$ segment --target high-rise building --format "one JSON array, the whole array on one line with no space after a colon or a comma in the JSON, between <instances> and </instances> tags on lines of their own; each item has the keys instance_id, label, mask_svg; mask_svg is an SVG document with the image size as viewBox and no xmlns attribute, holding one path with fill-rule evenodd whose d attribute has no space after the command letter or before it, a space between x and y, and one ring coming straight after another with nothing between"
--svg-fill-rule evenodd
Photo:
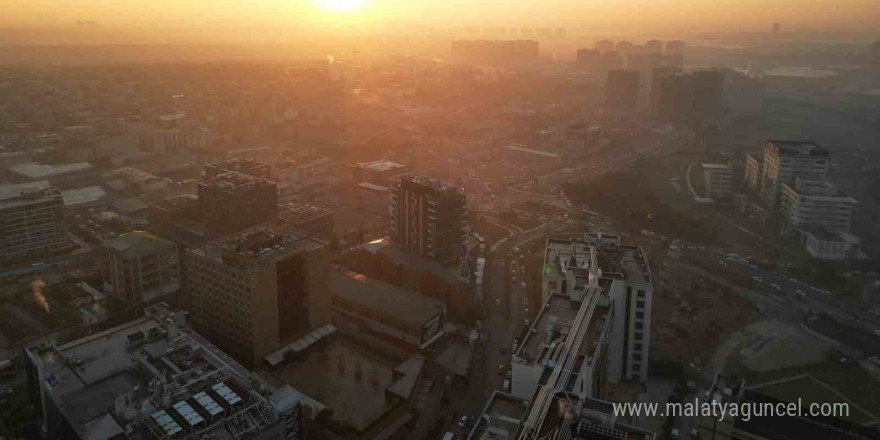
<instances>
[{"instance_id":1,"label":"high-rise building","mask_svg":"<svg viewBox=\"0 0 880 440\"><path fill-rule=\"evenodd\" d=\"M172 242L147 232L135 231L107 240L102 244L104 251L101 256L101 265L104 291L112 295L124 303L131 305L150 303L178 291L180 287L180 265L178 259L177 246Z\"/></svg>"},{"instance_id":2,"label":"high-rise building","mask_svg":"<svg viewBox=\"0 0 880 440\"><path fill-rule=\"evenodd\" d=\"M648 53L663 53L664 42L657 40L648 40L645 45Z\"/></svg>"},{"instance_id":3,"label":"high-rise building","mask_svg":"<svg viewBox=\"0 0 880 440\"><path fill-rule=\"evenodd\" d=\"M672 40L665 43L665 54L669 55L673 54L684 55L686 44L684 41L678 40Z\"/></svg>"},{"instance_id":4,"label":"high-rise building","mask_svg":"<svg viewBox=\"0 0 880 440\"><path fill-rule=\"evenodd\" d=\"M616 43L616 51L623 56L629 55L633 47L633 43L629 41L620 41Z\"/></svg>"},{"instance_id":5,"label":"high-rise building","mask_svg":"<svg viewBox=\"0 0 880 440\"><path fill-rule=\"evenodd\" d=\"M575 300L583 297L585 288L596 286L604 290L610 302L608 352L606 365L598 368L607 368L607 382L614 383L624 380L643 382L647 380L653 292L652 279L646 255L640 247L621 244L620 237L600 234L596 235L587 234L582 237L575 237L568 240L548 238L545 252L544 271L542 282L542 304L546 303L552 292ZM600 394L589 394L598 397L604 397Z\"/></svg>"},{"instance_id":6,"label":"high-rise building","mask_svg":"<svg viewBox=\"0 0 880 440\"><path fill-rule=\"evenodd\" d=\"M594 48L602 52L615 51L615 42L608 40L602 40L597 42L596 41Z\"/></svg>"},{"instance_id":7,"label":"high-rise building","mask_svg":"<svg viewBox=\"0 0 880 440\"><path fill-rule=\"evenodd\" d=\"M773 35L778 35L781 31L781 23L777 22L774 22L772 26L772 31Z\"/></svg>"},{"instance_id":8,"label":"high-rise building","mask_svg":"<svg viewBox=\"0 0 880 440\"><path fill-rule=\"evenodd\" d=\"M674 67L656 67L651 72L650 95L650 106L652 115L657 116L658 114L661 91L662 79L667 76L674 74L681 73L681 69Z\"/></svg>"},{"instance_id":9,"label":"high-rise building","mask_svg":"<svg viewBox=\"0 0 880 440\"><path fill-rule=\"evenodd\" d=\"M849 232L854 205L858 203L855 199L839 190L836 186L822 179L804 177L795 177L794 182L783 182L780 205L780 209L783 216L791 225L797 228L822 227L832 232Z\"/></svg>"},{"instance_id":10,"label":"high-rise building","mask_svg":"<svg viewBox=\"0 0 880 440\"><path fill-rule=\"evenodd\" d=\"M328 293L329 247L326 243L292 230L270 224L264 224L187 249L186 261L194 327L245 364L250 365L278 348L284 343L330 322L330 297Z\"/></svg>"},{"instance_id":11,"label":"high-rise building","mask_svg":"<svg viewBox=\"0 0 880 440\"><path fill-rule=\"evenodd\" d=\"M535 40L456 40L452 42L451 51L453 59L471 63L482 63L494 65L508 65L534 61L539 57L539 43Z\"/></svg>"},{"instance_id":12,"label":"high-rise building","mask_svg":"<svg viewBox=\"0 0 880 440\"><path fill-rule=\"evenodd\" d=\"M421 255L442 263L457 261L464 246L467 221L467 213L466 198L461 188L447 182L422 176L411 176L404 179L392 189L391 202L391 237L404 250Z\"/></svg>"},{"instance_id":13,"label":"high-rise building","mask_svg":"<svg viewBox=\"0 0 880 440\"><path fill-rule=\"evenodd\" d=\"M614 110L627 111L633 111L637 110L639 85L639 72L632 70L612 70L607 73L606 92L606 108Z\"/></svg>"},{"instance_id":14,"label":"high-rise building","mask_svg":"<svg viewBox=\"0 0 880 440\"><path fill-rule=\"evenodd\" d=\"M721 112L724 96L724 72L717 70L700 70L692 73L691 78L693 90L693 112L704 116L717 115Z\"/></svg>"},{"instance_id":15,"label":"high-rise building","mask_svg":"<svg viewBox=\"0 0 880 440\"><path fill-rule=\"evenodd\" d=\"M260 178L237 172L227 172L204 180L198 184L198 198L200 206L200 211L206 237L213 238L234 232L254 225L272 220L277 214L277 193L276 184L264 178Z\"/></svg>"},{"instance_id":16,"label":"high-rise building","mask_svg":"<svg viewBox=\"0 0 880 440\"><path fill-rule=\"evenodd\" d=\"M702 163L701 166L703 170L705 186L709 197L718 198L724 198L729 196L733 193L732 180L732 169L729 165L723 164Z\"/></svg>"},{"instance_id":17,"label":"high-rise building","mask_svg":"<svg viewBox=\"0 0 880 440\"><path fill-rule=\"evenodd\" d=\"M144 317L77 340L61 344L50 342L32 346L25 350L31 397L41 434L50 439L69 440L110 439L193 440L209 438L235 440L298 440L303 438L301 422L301 395L289 386L274 388L232 360L223 352L187 327L184 312L174 313L163 303L145 308Z\"/></svg>"},{"instance_id":18,"label":"high-rise building","mask_svg":"<svg viewBox=\"0 0 880 440\"><path fill-rule=\"evenodd\" d=\"M653 117L662 122L680 122L686 120L690 115L692 111L693 99L693 89L689 74L675 73L659 77L659 91L657 95L657 101Z\"/></svg>"},{"instance_id":19,"label":"high-rise building","mask_svg":"<svg viewBox=\"0 0 880 440\"><path fill-rule=\"evenodd\" d=\"M761 184L761 191L762 197L769 207L776 209L779 205L782 184L786 182L794 182L795 178L802 176L817 177L821 179L827 178L830 159L829 151L812 142L801 141L768 140L765 145L764 152Z\"/></svg>"},{"instance_id":20,"label":"high-rise building","mask_svg":"<svg viewBox=\"0 0 880 440\"><path fill-rule=\"evenodd\" d=\"M752 154L747 154L746 159L746 164L744 176L744 180L751 189L756 191L760 190L761 177L762 173L762 159Z\"/></svg>"},{"instance_id":21,"label":"high-rise building","mask_svg":"<svg viewBox=\"0 0 880 440\"><path fill-rule=\"evenodd\" d=\"M20 259L32 255L45 255L63 249L68 246L67 236L64 227L64 202L60 191L45 180L28 183L0 186L0 248L0 258L8 260Z\"/></svg>"}]
</instances>

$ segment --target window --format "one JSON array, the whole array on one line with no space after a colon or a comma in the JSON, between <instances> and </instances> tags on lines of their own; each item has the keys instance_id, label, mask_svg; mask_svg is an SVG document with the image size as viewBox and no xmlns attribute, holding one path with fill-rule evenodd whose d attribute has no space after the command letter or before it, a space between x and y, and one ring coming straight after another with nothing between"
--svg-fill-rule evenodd
<instances>
[{"instance_id":1,"label":"window","mask_svg":"<svg viewBox=\"0 0 880 440\"><path fill-rule=\"evenodd\" d=\"M642 359L642 358L641 354L634 354L633 356L633 360L635 361L639 361L639 363ZM634 368L635 367L637 364L634 364Z\"/></svg>"},{"instance_id":2,"label":"window","mask_svg":"<svg viewBox=\"0 0 880 440\"><path fill-rule=\"evenodd\" d=\"M642 336L643 336L641 332L636 332L634 336L634 339L639 341L642 340Z\"/></svg>"},{"instance_id":3,"label":"window","mask_svg":"<svg viewBox=\"0 0 880 440\"><path fill-rule=\"evenodd\" d=\"M631 379L634 381L640 381L640 375L635 373L631 375Z\"/></svg>"},{"instance_id":4,"label":"window","mask_svg":"<svg viewBox=\"0 0 880 440\"><path fill-rule=\"evenodd\" d=\"M645 301L641 300L640 300L636 302L636 307L642 309L646 308L645 307Z\"/></svg>"},{"instance_id":5,"label":"window","mask_svg":"<svg viewBox=\"0 0 880 440\"><path fill-rule=\"evenodd\" d=\"M636 322L635 325L635 329L638 330L643 330L643 323L639 322Z\"/></svg>"},{"instance_id":6,"label":"window","mask_svg":"<svg viewBox=\"0 0 880 440\"><path fill-rule=\"evenodd\" d=\"M644 319L644 312L636 312L636 319Z\"/></svg>"},{"instance_id":7,"label":"window","mask_svg":"<svg viewBox=\"0 0 880 440\"><path fill-rule=\"evenodd\" d=\"M644 298L645 296L645 291L643 290L638 290L637 293L637 297L640 298Z\"/></svg>"},{"instance_id":8,"label":"window","mask_svg":"<svg viewBox=\"0 0 880 440\"><path fill-rule=\"evenodd\" d=\"M642 347L642 344L640 343L635 343L634 346L634 351L641 351Z\"/></svg>"}]
</instances>

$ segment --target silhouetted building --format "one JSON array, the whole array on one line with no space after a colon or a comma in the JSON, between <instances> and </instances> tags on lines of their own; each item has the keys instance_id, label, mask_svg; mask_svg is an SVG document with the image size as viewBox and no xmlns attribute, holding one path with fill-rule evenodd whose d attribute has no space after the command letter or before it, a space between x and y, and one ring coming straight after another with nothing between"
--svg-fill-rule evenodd
<instances>
[{"instance_id":1,"label":"silhouetted building","mask_svg":"<svg viewBox=\"0 0 880 440\"><path fill-rule=\"evenodd\" d=\"M537 60L539 52L539 43L534 40L457 40L452 42L452 58L459 61L497 65L508 65Z\"/></svg>"},{"instance_id":2,"label":"silhouetted building","mask_svg":"<svg viewBox=\"0 0 880 440\"><path fill-rule=\"evenodd\" d=\"M657 40L648 40L646 44L647 53L663 53L664 42Z\"/></svg>"},{"instance_id":3,"label":"silhouetted building","mask_svg":"<svg viewBox=\"0 0 880 440\"><path fill-rule=\"evenodd\" d=\"M633 47L633 43L628 41L620 41L616 43L616 51L623 56L625 56L631 53Z\"/></svg>"},{"instance_id":4,"label":"silhouetted building","mask_svg":"<svg viewBox=\"0 0 880 440\"><path fill-rule=\"evenodd\" d=\"M601 52L615 51L615 42L608 40L602 40L595 43L594 48Z\"/></svg>"},{"instance_id":5,"label":"silhouetted building","mask_svg":"<svg viewBox=\"0 0 880 440\"><path fill-rule=\"evenodd\" d=\"M329 254L327 244L290 229L269 224L263 224L192 248L187 251L187 266L189 286L193 300L192 314L194 326L207 337L245 364L251 366L257 360L277 349L284 343L330 322L330 296L327 292L328 286Z\"/></svg>"},{"instance_id":6,"label":"silhouetted building","mask_svg":"<svg viewBox=\"0 0 880 440\"><path fill-rule=\"evenodd\" d=\"M657 104L654 113L654 118L662 122L679 122L683 121L689 117L691 113L693 104L693 89L690 76L682 73L675 73L666 75L659 78L659 93L657 99Z\"/></svg>"},{"instance_id":7,"label":"silhouetted building","mask_svg":"<svg viewBox=\"0 0 880 440\"><path fill-rule=\"evenodd\" d=\"M661 92L662 79L669 75L681 73L681 69L674 67L657 67L652 70L651 74L650 97L650 105L651 113L655 118L659 113L659 107Z\"/></svg>"},{"instance_id":8,"label":"silhouetted building","mask_svg":"<svg viewBox=\"0 0 880 440\"><path fill-rule=\"evenodd\" d=\"M635 111L637 107L639 86L639 72L631 70L612 70L608 72L606 86L606 108L614 110L627 111Z\"/></svg>"},{"instance_id":9,"label":"silhouetted building","mask_svg":"<svg viewBox=\"0 0 880 440\"><path fill-rule=\"evenodd\" d=\"M238 231L253 225L269 221L277 215L277 192L275 183L268 180L237 172L228 172L205 180L199 183L198 190L201 217L204 224L204 230L207 238L212 238Z\"/></svg>"},{"instance_id":10,"label":"silhouetted building","mask_svg":"<svg viewBox=\"0 0 880 440\"><path fill-rule=\"evenodd\" d=\"M684 55L686 45L684 41L678 40L674 40L666 42L665 47L665 52L667 55L674 54Z\"/></svg>"},{"instance_id":11,"label":"silhouetted building","mask_svg":"<svg viewBox=\"0 0 880 440\"><path fill-rule=\"evenodd\" d=\"M715 116L721 113L724 96L724 75L723 71L709 70L694 71L691 76L693 85L693 112L705 116Z\"/></svg>"},{"instance_id":12,"label":"silhouetted building","mask_svg":"<svg viewBox=\"0 0 880 440\"><path fill-rule=\"evenodd\" d=\"M405 179L394 187L391 198L391 236L404 250L424 256L442 263L457 261L464 246L466 236L467 214L466 198L461 188L447 182L422 176L412 176Z\"/></svg>"},{"instance_id":13,"label":"silhouetted building","mask_svg":"<svg viewBox=\"0 0 880 440\"><path fill-rule=\"evenodd\" d=\"M778 35L781 31L781 23L777 22L772 24L772 31L773 35Z\"/></svg>"}]
</instances>

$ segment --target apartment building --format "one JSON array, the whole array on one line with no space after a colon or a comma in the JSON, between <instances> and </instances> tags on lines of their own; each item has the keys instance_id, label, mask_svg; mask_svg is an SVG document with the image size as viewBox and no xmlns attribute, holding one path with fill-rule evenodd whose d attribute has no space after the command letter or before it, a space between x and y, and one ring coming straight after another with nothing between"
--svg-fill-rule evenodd
<instances>
[{"instance_id":1,"label":"apartment building","mask_svg":"<svg viewBox=\"0 0 880 440\"><path fill-rule=\"evenodd\" d=\"M330 319L330 296L328 288L329 247L326 243L307 236L302 233L271 224L263 224L187 249L187 276L189 293L192 299L192 315L195 328L248 366L279 347L282 343L328 323Z\"/></svg>"},{"instance_id":2,"label":"apartment building","mask_svg":"<svg viewBox=\"0 0 880 440\"><path fill-rule=\"evenodd\" d=\"M102 244L104 251L101 255L101 265L104 290L126 304L150 303L180 290L180 267L176 244L148 232L136 231L107 240Z\"/></svg>"},{"instance_id":3,"label":"apartment building","mask_svg":"<svg viewBox=\"0 0 880 440\"><path fill-rule=\"evenodd\" d=\"M445 181L419 176L411 176L404 179L394 187L391 197L391 237L406 251L430 258L441 263L449 263L455 261L460 257L466 236L467 215L466 198L461 188Z\"/></svg>"},{"instance_id":4,"label":"apartment building","mask_svg":"<svg viewBox=\"0 0 880 440\"><path fill-rule=\"evenodd\" d=\"M227 172L211 177L207 177L211 174L206 167L206 179L198 184L198 197L205 234L208 238L214 238L240 230L254 225L272 220L277 214L277 192L275 183L263 178L239 172Z\"/></svg>"},{"instance_id":5,"label":"apartment building","mask_svg":"<svg viewBox=\"0 0 880 440\"><path fill-rule=\"evenodd\" d=\"M746 154L746 161L744 177L744 181L751 189L756 191L760 190L760 185L762 177L762 159L752 154Z\"/></svg>"},{"instance_id":6,"label":"apartment building","mask_svg":"<svg viewBox=\"0 0 880 440\"><path fill-rule=\"evenodd\" d=\"M835 185L822 179L803 177L798 177L792 182L782 183L781 204L780 208L783 216L794 228L821 227L833 232L847 232L850 228L853 208L858 203L855 199L839 190Z\"/></svg>"},{"instance_id":7,"label":"apartment building","mask_svg":"<svg viewBox=\"0 0 880 440\"><path fill-rule=\"evenodd\" d=\"M0 228L3 232L0 236L0 257L7 259L17 259L32 255L46 254L63 249L68 245L63 223L64 217L64 202L60 191L45 180L28 183L0 186Z\"/></svg>"},{"instance_id":8,"label":"apartment building","mask_svg":"<svg viewBox=\"0 0 880 440\"><path fill-rule=\"evenodd\" d=\"M293 440L302 439L301 403L303 396L288 386L274 388L247 370L186 325L185 313L172 311L162 303L145 308L143 317L92 335L62 344L46 342L25 349L31 398L36 410L40 430L45 438L63 440L115 439L178 440L216 439Z\"/></svg>"},{"instance_id":9,"label":"apartment building","mask_svg":"<svg viewBox=\"0 0 880 440\"><path fill-rule=\"evenodd\" d=\"M732 182L733 178L732 168L728 165L722 164L702 163L701 166L703 170L706 190L709 197L716 198L725 198L730 196L733 192Z\"/></svg>"},{"instance_id":10,"label":"apartment building","mask_svg":"<svg viewBox=\"0 0 880 440\"><path fill-rule=\"evenodd\" d=\"M764 152L761 184L761 195L767 205L774 209L779 208L782 184L788 182L793 182L796 177L803 176L812 176L823 180L827 178L830 162L830 152L812 142L798 141L768 140L765 145Z\"/></svg>"}]
</instances>

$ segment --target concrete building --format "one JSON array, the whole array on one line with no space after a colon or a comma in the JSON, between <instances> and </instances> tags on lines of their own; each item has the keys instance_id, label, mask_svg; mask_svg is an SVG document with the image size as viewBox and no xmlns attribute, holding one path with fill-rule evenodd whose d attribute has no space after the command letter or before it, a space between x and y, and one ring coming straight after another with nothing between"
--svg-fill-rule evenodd
<instances>
[{"instance_id":1,"label":"concrete building","mask_svg":"<svg viewBox=\"0 0 880 440\"><path fill-rule=\"evenodd\" d=\"M662 83L663 79L667 76L681 73L682 69L675 67L657 67L651 70L650 95L650 107L652 115L658 116L660 110L659 106L660 102Z\"/></svg>"},{"instance_id":2,"label":"concrete building","mask_svg":"<svg viewBox=\"0 0 880 440\"><path fill-rule=\"evenodd\" d=\"M0 186L0 238L0 257L7 260L18 259L31 255L45 255L68 247L67 238L63 223L64 219L64 202L60 191L46 181L45 180L23 184Z\"/></svg>"},{"instance_id":3,"label":"concrete building","mask_svg":"<svg viewBox=\"0 0 880 440\"><path fill-rule=\"evenodd\" d=\"M306 232L310 235L320 239L329 240L333 234L334 224L334 219L333 212L322 208L306 204L298 205L279 205L279 210L276 223L283 226L299 230Z\"/></svg>"},{"instance_id":4,"label":"concrete building","mask_svg":"<svg viewBox=\"0 0 880 440\"><path fill-rule=\"evenodd\" d=\"M213 341L247 365L251 364L278 348L281 344L328 323L330 319L330 297L327 292L329 253L326 243L282 227L264 224L188 249L186 263L194 326Z\"/></svg>"},{"instance_id":5,"label":"concrete building","mask_svg":"<svg viewBox=\"0 0 880 440\"><path fill-rule=\"evenodd\" d=\"M762 165L763 167L762 159L752 154L746 154L746 162L744 176L744 181L752 190L759 191L762 178Z\"/></svg>"},{"instance_id":6,"label":"concrete building","mask_svg":"<svg viewBox=\"0 0 880 440\"><path fill-rule=\"evenodd\" d=\"M147 232L136 231L113 238L104 242L101 264L103 283L103 290L123 302L130 305L154 302L180 290L180 264L175 243Z\"/></svg>"},{"instance_id":7,"label":"concrete building","mask_svg":"<svg viewBox=\"0 0 880 440\"><path fill-rule=\"evenodd\" d=\"M803 177L796 177L794 182L786 182L782 184L782 191L780 209L783 216L794 228L823 227L830 231L837 232L849 232L853 208L857 204L856 200L839 190L836 186L822 179Z\"/></svg>"},{"instance_id":8,"label":"concrete building","mask_svg":"<svg viewBox=\"0 0 880 440\"><path fill-rule=\"evenodd\" d=\"M656 106L653 110L653 116L657 121L668 123L682 122L688 119L692 112L694 91L690 76L682 73L675 73L662 76L659 79Z\"/></svg>"},{"instance_id":9,"label":"concrete building","mask_svg":"<svg viewBox=\"0 0 880 440\"><path fill-rule=\"evenodd\" d=\"M48 342L26 348L31 400L36 408L40 431L46 438L63 440L132 439L171 440L222 439L291 440L302 439L300 405L301 395L288 386L274 389L186 326L184 312L174 313L163 303L144 309L144 317L77 340L62 344Z\"/></svg>"},{"instance_id":10,"label":"concrete building","mask_svg":"<svg viewBox=\"0 0 880 440\"><path fill-rule=\"evenodd\" d=\"M632 112L637 109L639 86L639 72L634 70L612 70L608 71L606 84L605 103L607 109Z\"/></svg>"},{"instance_id":11,"label":"concrete building","mask_svg":"<svg viewBox=\"0 0 880 440\"><path fill-rule=\"evenodd\" d=\"M416 350L425 348L442 336L445 319L445 308L443 303L368 277L362 274L336 268L330 275L331 304L335 315L334 322L337 327L344 328L347 322L349 327L377 335L393 344Z\"/></svg>"},{"instance_id":12,"label":"concrete building","mask_svg":"<svg viewBox=\"0 0 880 440\"><path fill-rule=\"evenodd\" d=\"M402 249L443 263L457 262L465 243L467 220L466 198L461 188L447 182L422 176L413 176L406 178L394 187L391 197L391 219L390 232L392 239L398 243Z\"/></svg>"},{"instance_id":13,"label":"concrete building","mask_svg":"<svg viewBox=\"0 0 880 440\"><path fill-rule=\"evenodd\" d=\"M809 176L826 179L830 164L830 152L813 142L801 141L767 140L764 150L761 184L761 196L770 208L775 209L779 207L783 182L793 182L797 176Z\"/></svg>"},{"instance_id":14,"label":"concrete building","mask_svg":"<svg viewBox=\"0 0 880 440\"><path fill-rule=\"evenodd\" d=\"M703 170L706 190L709 197L714 198L725 198L730 196L733 192L732 182L733 178L732 168L728 165L724 164L720 164L702 163L701 166Z\"/></svg>"},{"instance_id":15,"label":"concrete building","mask_svg":"<svg viewBox=\"0 0 880 440\"><path fill-rule=\"evenodd\" d=\"M95 169L92 165L86 162L82 162L59 165L48 165L27 162L17 164L6 168L7 179L14 183L22 183L47 180L49 184L59 189L68 189L82 187L96 184L99 179Z\"/></svg>"},{"instance_id":16,"label":"concrete building","mask_svg":"<svg viewBox=\"0 0 880 440\"><path fill-rule=\"evenodd\" d=\"M298 155L284 155L276 162L273 174L273 179L283 188L298 186L316 182L321 180L326 177L330 170L330 160L328 157L315 154L302 154Z\"/></svg>"},{"instance_id":17,"label":"concrete building","mask_svg":"<svg viewBox=\"0 0 880 440\"><path fill-rule=\"evenodd\" d=\"M206 179L198 184L198 196L201 217L204 224L204 230L207 238L214 238L274 219L277 214L277 191L275 183L263 178L237 172L228 172L210 177L206 166Z\"/></svg>"},{"instance_id":18,"label":"concrete building","mask_svg":"<svg viewBox=\"0 0 880 440\"><path fill-rule=\"evenodd\" d=\"M806 251L814 258L825 260L841 260L845 259L851 247L844 234L832 232L825 228L809 227L798 231L805 246Z\"/></svg>"},{"instance_id":19,"label":"concrete building","mask_svg":"<svg viewBox=\"0 0 880 440\"><path fill-rule=\"evenodd\" d=\"M612 311L609 315L611 333L607 369L607 381L611 383L627 380L643 383L647 380L651 323L653 285L646 255L640 247L621 244L620 237L608 235L586 235L567 240L559 239L548 239L545 252L542 286L542 304L554 293L575 299L583 295L586 287L600 286L607 293Z\"/></svg>"}]
</instances>

